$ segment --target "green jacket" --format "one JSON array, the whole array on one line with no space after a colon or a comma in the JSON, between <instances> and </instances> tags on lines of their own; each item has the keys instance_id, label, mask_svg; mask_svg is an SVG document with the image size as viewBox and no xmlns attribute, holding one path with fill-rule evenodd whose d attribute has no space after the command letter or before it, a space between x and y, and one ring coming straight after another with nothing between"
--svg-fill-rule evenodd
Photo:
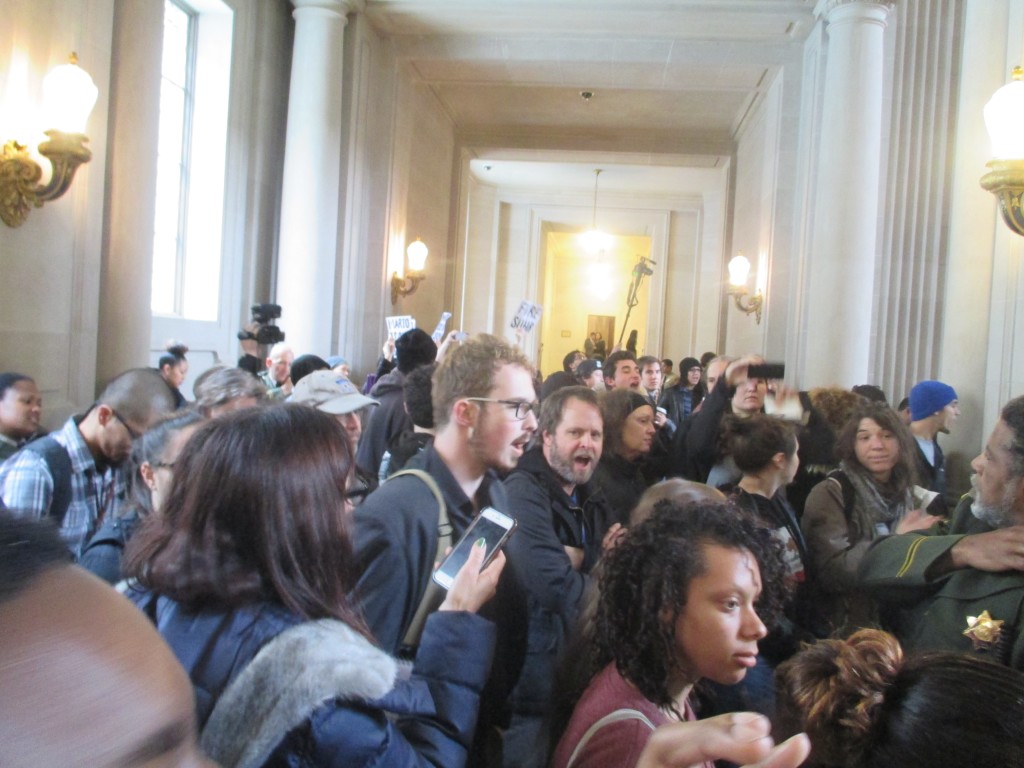
<instances>
[{"instance_id":1,"label":"green jacket","mask_svg":"<svg viewBox=\"0 0 1024 768\"><path fill-rule=\"evenodd\" d=\"M935 577L932 566L966 535L984 533L994 529L973 516L970 509L971 498L965 497L957 507L947 533L938 524L928 531L889 536L878 540L863 557L858 573L861 586L886 608L887 623L907 650L937 650L974 652L1024 672L1024 572L987 572L967 567ZM979 617L985 610L993 620L1003 621L998 641L990 647L975 648L971 639L962 633L969 628L968 617Z\"/></svg>"}]
</instances>

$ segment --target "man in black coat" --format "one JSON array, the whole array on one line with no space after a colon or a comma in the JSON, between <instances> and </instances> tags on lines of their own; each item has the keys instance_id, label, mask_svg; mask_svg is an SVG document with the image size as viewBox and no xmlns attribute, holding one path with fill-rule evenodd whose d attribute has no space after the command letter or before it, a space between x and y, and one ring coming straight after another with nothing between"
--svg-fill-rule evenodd
<instances>
[{"instance_id":1,"label":"man in black coat","mask_svg":"<svg viewBox=\"0 0 1024 768\"><path fill-rule=\"evenodd\" d=\"M589 483L602 454L603 420L596 393L586 387L576 386L558 389L543 401L539 424L543 443L527 452L505 482L510 506L517 518L518 527L506 550L526 596L528 617L527 650L521 673L510 698L511 722L505 734L504 765L546 767L549 737L545 729L545 715L554 695L553 685L557 662L579 613L590 580L589 573L601 555L603 539L609 533L612 516L601 493Z\"/></svg>"}]
</instances>

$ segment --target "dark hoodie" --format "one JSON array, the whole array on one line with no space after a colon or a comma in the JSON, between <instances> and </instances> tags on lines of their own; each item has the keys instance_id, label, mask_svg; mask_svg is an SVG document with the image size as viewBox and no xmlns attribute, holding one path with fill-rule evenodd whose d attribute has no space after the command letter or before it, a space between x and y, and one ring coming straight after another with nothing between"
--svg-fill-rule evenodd
<instances>
[{"instance_id":1,"label":"dark hoodie","mask_svg":"<svg viewBox=\"0 0 1024 768\"><path fill-rule=\"evenodd\" d=\"M370 396L379 401L379 406L373 408L361 435L356 454L357 465L362 471L375 477L378 475L381 459L388 444L393 438L404 431L412 431L413 424L404 407L404 392L405 375L396 368L381 378L372 388Z\"/></svg>"}]
</instances>

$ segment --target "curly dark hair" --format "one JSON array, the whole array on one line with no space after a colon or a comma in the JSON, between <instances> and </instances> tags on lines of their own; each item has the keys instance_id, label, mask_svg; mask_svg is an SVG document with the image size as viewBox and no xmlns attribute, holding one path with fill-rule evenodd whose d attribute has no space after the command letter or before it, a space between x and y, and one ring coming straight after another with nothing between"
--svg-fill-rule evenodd
<instances>
[{"instance_id":1,"label":"curly dark hair","mask_svg":"<svg viewBox=\"0 0 1024 768\"><path fill-rule=\"evenodd\" d=\"M707 502L684 505L667 498L657 504L651 517L631 529L608 555L602 565L599 602L590 637L591 659L589 671L592 677L610 662L650 701L679 715L668 686L673 674L685 670L678 656L675 634L676 621L686 603L691 581L706 571L705 548L710 545L751 551L759 566L763 590L757 605L760 617L770 626L779 618L787 598L781 548L770 529L751 514L728 503Z\"/></svg>"}]
</instances>

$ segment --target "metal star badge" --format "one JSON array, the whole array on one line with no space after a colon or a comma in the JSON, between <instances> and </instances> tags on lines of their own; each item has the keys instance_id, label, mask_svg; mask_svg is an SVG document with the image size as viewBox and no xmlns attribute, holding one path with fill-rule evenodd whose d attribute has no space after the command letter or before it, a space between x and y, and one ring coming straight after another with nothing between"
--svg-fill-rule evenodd
<instances>
[{"instance_id":1,"label":"metal star badge","mask_svg":"<svg viewBox=\"0 0 1024 768\"><path fill-rule=\"evenodd\" d=\"M1004 622L1003 620L996 620L992 618L987 610L976 617L972 616L967 616L968 629L961 633L971 640L974 650L984 650L989 648L999 640Z\"/></svg>"}]
</instances>

